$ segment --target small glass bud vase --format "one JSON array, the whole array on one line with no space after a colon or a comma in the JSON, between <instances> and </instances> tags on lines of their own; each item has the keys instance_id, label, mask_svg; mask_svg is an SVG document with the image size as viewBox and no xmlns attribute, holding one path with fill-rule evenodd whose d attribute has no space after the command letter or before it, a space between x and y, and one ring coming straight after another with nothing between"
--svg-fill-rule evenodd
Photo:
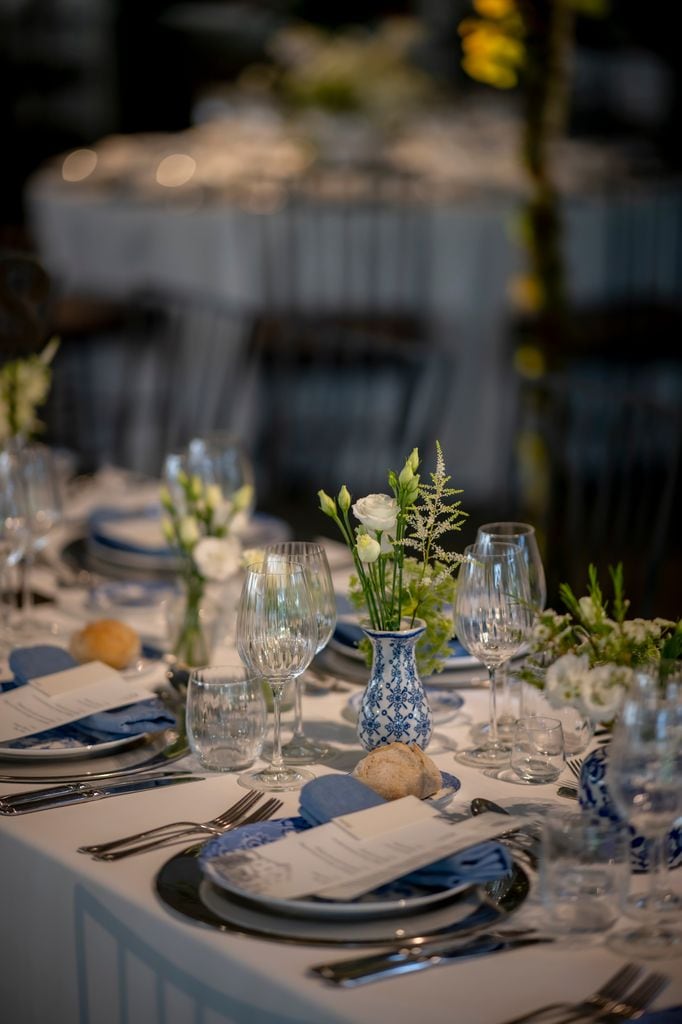
<instances>
[{"instance_id":1,"label":"small glass bud vase","mask_svg":"<svg viewBox=\"0 0 682 1024\"><path fill-rule=\"evenodd\" d=\"M427 629L423 620L417 619L412 627L391 631L377 631L363 625L363 629L372 644L373 658L370 679L363 696L358 718L358 737L363 747L369 751L381 746L395 742L417 745L424 750L431 739L433 726L432 713L417 671L414 645Z\"/></svg>"},{"instance_id":2,"label":"small glass bud vase","mask_svg":"<svg viewBox=\"0 0 682 1024\"><path fill-rule=\"evenodd\" d=\"M181 579L177 597L167 605L167 625L172 652L180 665L189 668L203 667L210 664L212 652L225 614L224 601L224 586L209 583L202 575L195 571L184 572Z\"/></svg>"}]
</instances>

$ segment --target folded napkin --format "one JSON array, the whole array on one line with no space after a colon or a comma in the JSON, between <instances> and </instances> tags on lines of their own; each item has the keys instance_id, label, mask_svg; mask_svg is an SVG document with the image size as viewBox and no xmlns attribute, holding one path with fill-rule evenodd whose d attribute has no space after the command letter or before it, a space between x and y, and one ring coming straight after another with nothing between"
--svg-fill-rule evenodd
<instances>
[{"instance_id":1,"label":"folded napkin","mask_svg":"<svg viewBox=\"0 0 682 1024\"><path fill-rule=\"evenodd\" d=\"M120 737L160 731L175 725L175 719L158 699L152 698L122 707L96 713L64 726L49 731L50 738L67 735L87 742L103 742ZM33 678L66 670L77 666L78 662L64 649L49 645L36 646L14 649L9 658L9 666L15 677L11 685L5 684L4 689L11 689L25 684ZM47 733L40 733L40 738L47 739Z\"/></svg>"},{"instance_id":2,"label":"folded napkin","mask_svg":"<svg viewBox=\"0 0 682 1024\"><path fill-rule=\"evenodd\" d=\"M430 864L405 876L411 883L422 885L438 884L448 888L464 883L471 884L480 884L511 873L512 859L506 847L496 842L484 842ZM338 816L384 804L385 800L359 780L347 775L325 775L304 784L300 794L299 815L310 825L320 825Z\"/></svg>"}]
</instances>

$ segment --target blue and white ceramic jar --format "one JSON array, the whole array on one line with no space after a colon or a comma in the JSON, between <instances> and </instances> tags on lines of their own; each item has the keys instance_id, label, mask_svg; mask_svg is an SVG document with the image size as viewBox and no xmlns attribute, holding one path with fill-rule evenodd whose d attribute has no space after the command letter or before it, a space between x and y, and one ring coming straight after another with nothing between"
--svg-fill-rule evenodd
<instances>
[{"instance_id":1,"label":"blue and white ceramic jar","mask_svg":"<svg viewBox=\"0 0 682 1024\"><path fill-rule=\"evenodd\" d=\"M418 745L421 749L425 749L431 737L433 726L432 713L417 671L415 656L415 644L425 631L426 623L418 619L413 627L394 631L377 631L367 627L362 627L373 646L373 660L369 682L363 696L358 718L358 736L363 747L369 751L381 746L395 742Z\"/></svg>"},{"instance_id":2,"label":"blue and white ceramic jar","mask_svg":"<svg viewBox=\"0 0 682 1024\"><path fill-rule=\"evenodd\" d=\"M594 750L586 757L582 765L579 789L579 801L582 808L595 814L599 817L620 823L622 820L613 802L608 789L608 747L602 747ZM643 873L649 869L648 840L631 826L627 825L631 838L630 847L632 869ZM668 834L667 845L668 865L672 868L682 864L682 828L677 826Z\"/></svg>"}]
</instances>

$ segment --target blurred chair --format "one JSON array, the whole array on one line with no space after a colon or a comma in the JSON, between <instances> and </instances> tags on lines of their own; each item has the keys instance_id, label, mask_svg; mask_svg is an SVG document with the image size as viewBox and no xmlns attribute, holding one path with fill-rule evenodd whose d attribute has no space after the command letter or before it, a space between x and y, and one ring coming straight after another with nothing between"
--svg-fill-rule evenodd
<instances>
[{"instance_id":1,"label":"blurred chair","mask_svg":"<svg viewBox=\"0 0 682 1024\"><path fill-rule=\"evenodd\" d=\"M428 221L410 177L379 167L320 167L288 190L281 208L262 219L262 235L265 308L254 327L252 357L260 404L255 451L260 493L273 502L315 492L321 487L333 492L344 481L355 493L385 488L388 468L399 469L413 445L433 446L453 372L452 359L431 340L425 314L428 277Z\"/></svg>"},{"instance_id":2,"label":"blurred chair","mask_svg":"<svg viewBox=\"0 0 682 1024\"><path fill-rule=\"evenodd\" d=\"M673 511L679 503L682 435L682 377L679 366L620 368L605 363L579 366L534 382L526 381L521 389L520 422L516 440L515 480L518 515L537 524L548 578L549 603L558 609L558 584L567 581L579 595L585 592L588 564L595 563L606 586L607 567L623 561L627 595L632 599L631 615L679 614L681 609L661 608L669 600L679 605L679 593L664 594L664 569L679 567L680 539Z\"/></svg>"}]
</instances>

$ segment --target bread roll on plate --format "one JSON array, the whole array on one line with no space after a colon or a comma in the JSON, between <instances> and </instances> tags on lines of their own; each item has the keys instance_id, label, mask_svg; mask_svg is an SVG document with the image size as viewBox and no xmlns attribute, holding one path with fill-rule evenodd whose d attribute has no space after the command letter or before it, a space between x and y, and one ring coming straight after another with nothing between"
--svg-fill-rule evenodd
<instances>
[{"instance_id":1,"label":"bread roll on plate","mask_svg":"<svg viewBox=\"0 0 682 1024\"><path fill-rule=\"evenodd\" d=\"M398 742L379 747L372 751L356 765L352 775L389 801L411 795L424 799L438 792L442 786L441 773L434 763L416 744L408 745Z\"/></svg>"},{"instance_id":2,"label":"bread roll on plate","mask_svg":"<svg viewBox=\"0 0 682 1024\"><path fill-rule=\"evenodd\" d=\"M121 621L113 619L99 619L90 623L71 637L69 651L78 662L101 661L115 669L121 670L127 667L140 657L141 649L140 637L134 629Z\"/></svg>"}]
</instances>

